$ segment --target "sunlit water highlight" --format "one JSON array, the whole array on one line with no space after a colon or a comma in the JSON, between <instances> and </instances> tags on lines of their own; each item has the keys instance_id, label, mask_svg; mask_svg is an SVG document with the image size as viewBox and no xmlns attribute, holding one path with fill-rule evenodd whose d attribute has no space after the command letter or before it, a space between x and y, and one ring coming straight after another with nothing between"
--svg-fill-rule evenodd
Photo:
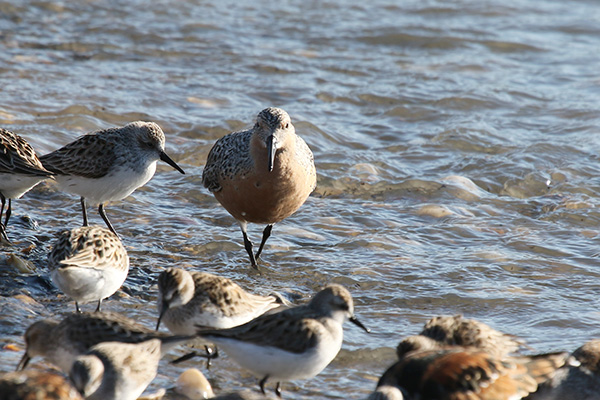
<instances>
[{"instance_id":1,"label":"sunlit water highlight","mask_svg":"<svg viewBox=\"0 0 600 400\"><path fill-rule=\"evenodd\" d=\"M261 294L274 290L304 298L330 281L347 285L355 298L357 316L374 332L369 336L348 323L343 349L336 360L315 379L284 384L285 398L363 398L374 388L377 378L394 359L394 347L403 336L416 333L432 315L461 313L522 337L537 351L572 349L600 334L598 303L599 142L600 54L600 11L595 1L458 1L288 2L275 6L273 2L129 1L87 1L59 2L25 0L0 3L0 125L24 136L43 155L84 133L141 119L158 122L167 134L167 152L188 172L184 177L162 164L153 180L124 201L107 205L107 211L130 253L132 269L123 291L104 304L153 327L156 316L156 276L164 267L179 266L222 274ZM263 276L256 275L247 263L238 226L201 185L202 168L211 145L229 131L250 127L257 112L270 105L287 109L298 131L315 152L319 187L297 214L275 227L262 261ZM32 321L75 309L50 283L45 258L58 230L81 224L78 199L45 183L15 202L9 233L16 246L0 248L2 344L22 344L22 333ZM256 380L223 356L209 371L197 362L176 366L164 362L150 390L171 385L185 368L196 365L206 373L218 392L256 385ZM0 371L13 370L22 353L2 350ZM8 260L12 253L32 262L33 272L19 272ZM262 227L253 226L251 236L258 242ZM90 209L91 222L102 223L98 215Z\"/></svg>"}]
</instances>

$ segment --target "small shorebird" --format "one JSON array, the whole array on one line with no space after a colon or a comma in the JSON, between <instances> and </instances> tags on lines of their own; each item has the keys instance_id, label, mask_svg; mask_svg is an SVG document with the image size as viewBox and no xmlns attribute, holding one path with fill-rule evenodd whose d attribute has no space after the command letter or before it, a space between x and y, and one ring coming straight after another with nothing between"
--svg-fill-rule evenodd
<instances>
[{"instance_id":1,"label":"small shorebird","mask_svg":"<svg viewBox=\"0 0 600 400\"><path fill-rule=\"evenodd\" d=\"M206 328L225 329L243 324L271 310L290 305L287 301L276 294L265 296L251 294L229 279L208 273L196 271L189 272L182 269L168 268L159 275L158 282L159 294L157 301L159 315L156 328L158 330L162 320L172 333L179 335L194 335L199 327ZM207 343L202 343L205 347L208 366L211 359L218 356L216 349L211 349ZM174 362L180 362L199 354L192 352Z\"/></svg>"},{"instance_id":2,"label":"small shorebird","mask_svg":"<svg viewBox=\"0 0 600 400\"><path fill-rule=\"evenodd\" d=\"M600 400L600 338L587 342L573 352L570 362L565 365L557 371L552 378L541 384L537 392L531 395L531 400L563 400L567 399L588 400Z\"/></svg>"},{"instance_id":3,"label":"small shorebird","mask_svg":"<svg viewBox=\"0 0 600 400\"><path fill-rule=\"evenodd\" d=\"M135 400L140 396L156 375L161 355L161 341L157 339L151 339L140 343L104 342L91 347L85 355L78 356L71 367L69 375L74 384L87 400ZM172 339L177 343L177 339L169 338L168 341Z\"/></svg>"},{"instance_id":4,"label":"small shorebird","mask_svg":"<svg viewBox=\"0 0 600 400\"><path fill-rule=\"evenodd\" d=\"M223 330L198 330L198 335L222 347L231 358L260 379L260 387L263 394L265 384L269 378L277 382L276 393L281 398L281 381L312 378L318 374L335 358L342 346L343 334L342 324L347 319L368 332L370 331L355 318L353 311L353 301L349 291L340 285L332 284L317 293L308 304L287 309L277 313L263 315L243 325Z\"/></svg>"},{"instance_id":5,"label":"small shorebird","mask_svg":"<svg viewBox=\"0 0 600 400\"><path fill-rule=\"evenodd\" d=\"M557 353L541 355L497 358L486 352L471 347L450 346L436 350L413 351L407 354L385 372L378 382L378 387L391 386L398 388L402 394L401 399L440 400L461 399L484 400L513 399L522 399L535 392L539 384L547 379L567 361L568 353Z\"/></svg>"},{"instance_id":6,"label":"small shorebird","mask_svg":"<svg viewBox=\"0 0 600 400\"><path fill-rule=\"evenodd\" d=\"M210 151L203 171L202 180L204 186L210 190L221 204L238 222L242 230L245 247L253 267L257 268L256 261L259 257L275 223L279 222L293 214L306 200L316 186L316 173L312 152L303 139L296 134L289 115L283 110L278 108L266 108L259 113L254 127L249 130L231 133L218 140ZM261 243L255 256L252 243L248 238L246 225L250 223L268 224L263 232Z\"/></svg>"},{"instance_id":7,"label":"small shorebird","mask_svg":"<svg viewBox=\"0 0 600 400\"><path fill-rule=\"evenodd\" d=\"M129 259L127 252L117 235L107 229L100 226L86 226L62 231L48 256L48 262L52 279L56 286L75 301L76 311L80 312L79 303L98 301L96 311L100 311L102 300L114 294L121 286L127 277L129 269Z\"/></svg>"},{"instance_id":8,"label":"small shorebird","mask_svg":"<svg viewBox=\"0 0 600 400\"><path fill-rule=\"evenodd\" d=\"M419 350L434 350L449 346L470 346L484 351L496 357L503 357L519 349L525 343L514 336L500 332L481 322L465 318L461 315L453 316L438 316L427 321L419 335L411 336L404 339L397 345L397 354L400 359L410 351Z\"/></svg>"},{"instance_id":9,"label":"small shorebird","mask_svg":"<svg viewBox=\"0 0 600 400\"><path fill-rule=\"evenodd\" d=\"M39 399L48 400L84 400L77 390L65 376L55 371L31 370L0 374L0 398L7 400L35 400Z\"/></svg>"},{"instance_id":10,"label":"small shorebird","mask_svg":"<svg viewBox=\"0 0 600 400\"><path fill-rule=\"evenodd\" d=\"M26 345L25 353L17 366L17 370L24 369L32 358L38 356L42 357L65 372L69 371L76 357L85 353L93 346L99 343L106 342L140 343L152 339L159 339L164 342L161 351L163 355L176 345L185 341L193 339L193 337L181 337L181 342L173 342L173 336L155 331L117 313L109 312L85 312L68 314L63 320L46 319L34 322L26 331L24 337Z\"/></svg>"},{"instance_id":11,"label":"small shorebird","mask_svg":"<svg viewBox=\"0 0 600 400\"><path fill-rule=\"evenodd\" d=\"M11 215L11 199L18 199L44 179L49 178L52 174L50 171L46 170L38 158L33 148L22 137L7 130L0 128L0 199L1 203L0 210L0 235L8 242L9 242L6 232L6 228ZM1 219L7 199L8 203L4 223Z\"/></svg>"},{"instance_id":12,"label":"small shorebird","mask_svg":"<svg viewBox=\"0 0 600 400\"><path fill-rule=\"evenodd\" d=\"M275 308L280 307L285 303L284 299L275 295L263 296L251 294L229 279L208 273L196 271L189 272L185 270L176 268L168 268L160 273L158 280L159 295L158 300L158 306L159 316L156 329L158 329L162 320L172 333L179 335L192 335L196 333L199 327L206 328L225 329L243 324Z\"/></svg>"},{"instance_id":13,"label":"small shorebird","mask_svg":"<svg viewBox=\"0 0 600 400\"><path fill-rule=\"evenodd\" d=\"M164 161L181 173L185 173L165 152L165 137L163 131L156 123L150 122L136 121L119 128L111 128L90 133L80 137L73 142L53 152L40 157L44 167L52 172L61 190L79 195L83 214L83 226L88 226L86 199L94 204L99 204L99 213L111 231L116 233L104 210L104 202L124 199L138 188L144 185L153 177L158 159Z\"/></svg>"}]
</instances>

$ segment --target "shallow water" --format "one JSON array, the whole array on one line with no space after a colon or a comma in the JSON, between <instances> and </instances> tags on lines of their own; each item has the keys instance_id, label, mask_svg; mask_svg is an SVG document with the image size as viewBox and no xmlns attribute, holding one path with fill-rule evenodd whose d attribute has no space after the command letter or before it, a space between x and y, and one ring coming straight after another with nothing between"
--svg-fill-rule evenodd
<instances>
[{"instance_id":1,"label":"shallow water","mask_svg":"<svg viewBox=\"0 0 600 400\"><path fill-rule=\"evenodd\" d=\"M285 398L364 398L394 358L394 347L403 336L416 333L432 315L462 313L524 338L536 351L571 350L600 333L598 305L599 137L600 7L593 1L434 1L312 2L288 1L275 9L272 2L153 1L86 1L58 2L26 0L0 3L0 126L25 136L41 155L62 146L83 133L140 119L158 122L167 134L167 152L187 171L184 177L163 163L152 180L126 200L107 205L107 212L130 253L132 269L122 292L105 302L105 309L121 311L151 326L155 323L156 276L163 267L179 266L222 274L261 294L277 289L291 297L312 294L329 281L347 285L354 296L356 314L374 333L368 335L348 323L343 349L333 363L314 379L284 384ZM287 109L298 131L315 153L319 187L296 214L275 227L264 254L261 277L249 267L237 224L200 184L202 168L211 145L229 131L250 127L256 114L269 105ZM0 248L2 344L22 344L22 331L36 319L71 310L75 307L52 286L44 260L58 230L81 224L78 199L44 183L14 203L9 233L16 246ZM164 362L150 390L170 385L186 367L197 366L205 372L217 391L256 386L256 380L223 357L208 371L197 361L174 367ZM22 353L1 350L0 372L14 369ZM13 253L33 263L33 273L18 272L6 259ZM251 237L258 242L263 227L251 226ZM93 223L102 223L95 210L89 209Z\"/></svg>"}]
</instances>

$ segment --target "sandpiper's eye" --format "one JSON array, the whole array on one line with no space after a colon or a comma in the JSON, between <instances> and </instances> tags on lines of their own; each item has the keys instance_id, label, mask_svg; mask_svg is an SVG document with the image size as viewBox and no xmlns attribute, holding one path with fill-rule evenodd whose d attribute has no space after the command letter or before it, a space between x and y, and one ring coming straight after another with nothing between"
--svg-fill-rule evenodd
<instances>
[{"instance_id":1,"label":"sandpiper's eye","mask_svg":"<svg viewBox=\"0 0 600 400\"><path fill-rule=\"evenodd\" d=\"M285 129L288 129L289 127L289 123L286 123L285 125Z\"/></svg>"}]
</instances>

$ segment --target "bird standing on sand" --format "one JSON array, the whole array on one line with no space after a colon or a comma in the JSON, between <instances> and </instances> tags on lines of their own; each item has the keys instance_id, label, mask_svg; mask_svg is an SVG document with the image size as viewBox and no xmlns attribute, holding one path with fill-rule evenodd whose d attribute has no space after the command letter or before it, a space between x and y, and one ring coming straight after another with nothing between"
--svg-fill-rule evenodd
<instances>
[{"instance_id":1,"label":"bird standing on sand","mask_svg":"<svg viewBox=\"0 0 600 400\"><path fill-rule=\"evenodd\" d=\"M218 140L209 153L202 177L203 185L210 190L221 204L238 222L242 230L245 247L253 267L257 268L256 261L259 257L275 223L279 222L293 214L306 200L316 186L316 171L312 152L304 140L297 135L288 114L280 108L266 108L259 113L254 127L249 130L231 133ZM247 235L247 222L253 223L268 224L263 232L261 243L256 254L253 253L253 246Z\"/></svg>"},{"instance_id":2,"label":"bird standing on sand","mask_svg":"<svg viewBox=\"0 0 600 400\"><path fill-rule=\"evenodd\" d=\"M53 152L40 157L44 167L53 172L56 180L62 190L81 196L81 202L83 217L83 226L88 226L85 199L99 206L98 211L110 230L117 234L104 211L104 202L124 199L138 188L146 184L154 176L158 159L167 163L181 173L185 173L165 152L165 137L163 131L156 123L150 122L136 121L119 128L113 128L97 131L80 137L73 142Z\"/></svg>"},{"instance_id":3,"label":"bird standing on sand","mask_svg":"<svg viewBox=\"0 0 600 400\"><path fill-rule=\"evenodd\" d=\"M11 199L17 199L40 182L53 174L50 171L46 170L38 158L34 150L29 143L19 136L7 130L0 128L0 199L1 203L0 210L0 236L9 242L6 232L6 227L10 218L12 209L11 204ZM4 222L3 224L1 219L6 203L8 199L8 205Z\"/></svg>"}]
</instances>

